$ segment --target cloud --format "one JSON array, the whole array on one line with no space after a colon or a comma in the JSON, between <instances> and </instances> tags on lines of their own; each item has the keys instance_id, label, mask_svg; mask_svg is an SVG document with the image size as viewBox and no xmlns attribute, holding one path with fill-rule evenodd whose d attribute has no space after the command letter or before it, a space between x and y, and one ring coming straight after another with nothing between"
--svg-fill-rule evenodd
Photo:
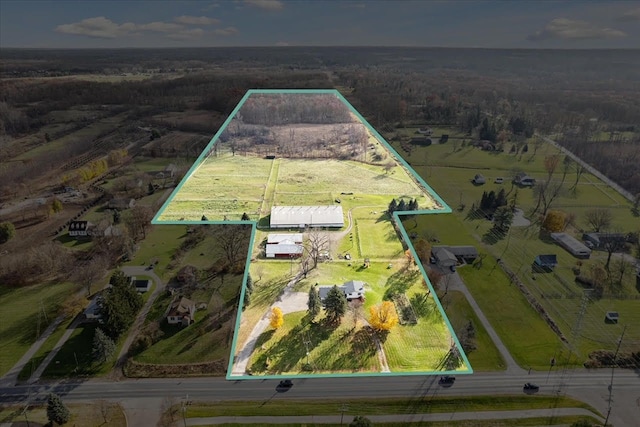
<instances>
[{"instance_id":1,"label":"cloud","mask_svg":"<svg viewBox=\"0 0 640 427\"><path fill-rule=\"evenodd\" d=\"M635 8L637 9L630 10L626 12L620 16L616 18L617 21L622 22L636 21L640 21L640 8Z\"/></svg>"},{"instance_id":2,"label":"cloud","mask_svg":"<svg viewBox=\"0 0 640 427\"><path fill-rule=\"evenodd\" d=\"M171 39L178 40L191 40L201 38L205 33L204 29L197 28L192 29L187 29L174 33L168 34L167 37Z\"/></svg>"},{"instance_id":3,"label":"cloud","mask_svg":"<svg viewBox=\"0 0 640 427\"><path fill-rule=\"evenodd\" d=\"M284 3L279 0L244 0L244 3L261 9L270 10L279 10L284 7Z\"/></svg>"},{"instance_id":4,"label":"cloud","mask_svg":"<svg viewBox=\"0 0 640 427\"><path fill-rule=\"evenodd\" d=\"M175 18L175 22L180 24L191 25L216 25L222 22L218 19L212 18L204 16L198 16L200 17L183 15Z\"/></svg>"},{"instance_id":5,"label":"cloud","mask_svg":"<svg viewBox=\"0 0 640 427\"><path fill-rule=\"evenodd\" d=\"M137 29L137 25L132 23L118 24L104 17L96 17L92 18L88 18L75 23L59 25L55 29L56 32L67 34L80 35L95 38L116 38L134 33Z\"/></svg>"},{"instance_id":6,"label":"cloud","mask_svg":"<svg viewBox=\"0 0 640 427\"><path fill-rule=\"evenodd\" d=\"M183 29L184 27L181 25L173 23L161 22L153 22L151 23L138 25L139 29L153 32L172 33Z\"/></svg>"},{"instance_id":7,"label":"cloud","mask_svg":"<svg viewBox=\"0 0 640 427\"><path fill-rule=\"evenodd\" d=\"M564 18L557 18L548 23L544 29L528 36L527 39L531 41L539 41L553 39L575 40L584 39L601 39L625 37L625 33L616 29L601 27L588 22L568 19Z\"/></svg>"},{"instance_id":8,"label":"cloud","mask_svg":"<svg viewBox=\"0 0 640 427\"><path fill-rule=\"evenodd\" d=\"M235 27L226 27L228 28L218 29L214 30L214 33L218 35L224 36L228 36L236 34L239 32Z\"/></svg>"}]
</instances>

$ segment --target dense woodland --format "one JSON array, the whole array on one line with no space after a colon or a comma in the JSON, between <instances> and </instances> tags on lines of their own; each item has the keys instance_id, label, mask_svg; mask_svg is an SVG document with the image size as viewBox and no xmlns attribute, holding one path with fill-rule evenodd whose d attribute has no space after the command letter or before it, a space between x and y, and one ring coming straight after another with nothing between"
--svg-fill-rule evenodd
<instances>
[{"instance_id":1,"label":"dense woodland","mask_svg":"<svg viewBox=\"0 0 640 427\"><path fill-rule=\"evenodd\" d=\"M634 194L640 192L637 161L640 151L640 52L627 50L586 51L383 48L244 48L240 49L220 49L61 51L1 50L0 112L0 155L4 160L18 155L21 147L10 144L13 139L37 131L52 121L52 113L60 110L86 108L104 115L127 114L127 122L153 125L209 135L215 132L249 88L337 88L378 129L389 130L401 123L453 125L481 139L517 139L535 132L560 136L561 142ZM23 77L62 76L79 73L92 74L148 73L150 77L144 80L103 82L74 79L41 80ZM172 127L155 117L160 113L206 111L219 118L208 123L184 123ZM90 117L72 125L82 127L91 122ZM79 154L90 146L85 144L73 152ZM167 73L177 73L179 78L165 79ZM252 115L248 109L244 119L250 122Z\"/></svg>"}]
</instances>

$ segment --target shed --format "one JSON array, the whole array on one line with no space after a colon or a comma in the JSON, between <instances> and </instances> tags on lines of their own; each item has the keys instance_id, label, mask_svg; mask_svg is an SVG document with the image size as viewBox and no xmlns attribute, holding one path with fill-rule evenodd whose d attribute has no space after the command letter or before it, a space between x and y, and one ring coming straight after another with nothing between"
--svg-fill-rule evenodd
<instances>
[{"instance_id":1,"label":"shed","mask_svg":"<svg viewBox=\"0 0 640 427\"><path fill-rule=\"evenodd\" d=\"M619 317L619 313L614 311L608 311L605 316L605 322L608 323L618 323Z\"/></svg>"},{"instance_id":2,"label":"shed","mask_svg":"<svg viewBox=\"0 0 640 427\"><path fill-rule=\"evenodd\" d=\"M472 180L473 183L477 185L485 184L486 182L486 181L485 177L481 174L476 174Z\"/></svg>"},{"instance_id":3,"label":"shed","mask_svg":"<svg viewBox=\"0 0 640 427\"><path fill-rule=\"evenodd\" d=\"M542 255L537 255L534 261L534 264L539 267L552 269L553 268L557 265L557 256L554 254L546 254Z\"/></svg>"},{"instance_id":4,"label":"shed","mask_svg":"<svg viewBox=\"0 0 640 427\"><path fill-rule=\"evenodd\" d=\"M570 235L566 233L551 233L550 236L557 243L562 247L573 255L578 258L588 259L590 257L591 251L588 247L581 242Z\"/></svg>"}]
</instances>

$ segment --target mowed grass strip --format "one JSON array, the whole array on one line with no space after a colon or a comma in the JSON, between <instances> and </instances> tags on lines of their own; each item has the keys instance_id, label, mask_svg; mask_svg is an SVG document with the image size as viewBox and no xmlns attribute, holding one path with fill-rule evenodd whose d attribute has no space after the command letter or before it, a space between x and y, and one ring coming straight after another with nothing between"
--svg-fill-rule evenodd
<instances>
[{"instance_id":1,"label":"mowed grass strip","mask_svg":"<svg viewBox=\"0 0 640 427\"><path fill-rule=\"evenodd\" d=\"M476 336L475 341L476 349L466 353L468 359L474 372L498 371L506 369L506 364L500 353L469 303L462 292L456 291L449 291L445 297L440 300L452 326L456 333L462 330L471 321L474 327Z\"/></svg>"},{"instance_id":2,"label":"mowed grass strip","mask_svg":"<svg viewBox=\"0 0 640 427\"><path fill-rule=\"evenodd\" d=\"M3 318L0 324L0 341L2 350L0 352L0 376L7 373L44 331L55 318L60 306L77 286L69 282L63 283L50 283L18 288L12 288L5 286L0 287L0 312Z\"/></svg>"},{"instance_id":3,"label":"mowed grass strip","mask_svg":"<svg viewBox=\"0 0 640 427\"><path fill-rule=\"evenodd\" d=\"M407 422L375 422L376 427L422 426L437 427L532 427L547 426L551 425L556 426L569 426L579 421L587 421L594 425L598 425L599 421L593 417L583 416L558 416L554 417L541 417L527 418L505 419L441 421ZM344 423L340 424L323 423L283 424L278 423L278 426L285 427L331 427L344 426ZM350 422L357 414L353 414L349 411L344 414L344 422ZM251 427L260 427L273 426L273 424L255 423L251 423ZM215 424L216 427L226 427L237 426L241 424L233 424L225 423L223 424ZM213 427L213 425L206 425L205 427Z\"/></svg>"},{"instance_id":4,"label":"mowed grass strip","mask_svg":"<svg viewBox=\"0 0 640 427\"><path fill-rule=\"evenodd\" d=\"M551 330L549 326L531 306L517 287L510 283L509 279L493 259L488 257L484 260L482 268L478 269L470 267L457 270L467 287L491 324L509 350L512 356L521 367L531 367L535 369L545 369L554 353L562 344L558 336Z\"/></svg>"},{"instance_id":5,"label":"mowed grass strip","mask_svg":"<svg viewBox=\"0 0 640 427\"><path fill-rule=\"evenodd\" d=\"M389 259L397 258L403 255L403 250L402 245L390 221L381 221L361 219L356 220L359 243L363 257Z\"/></svg>"},{"instance_id":6,"label":"mowed grass strip","mask_svg":"<svg viewBox=\"0 0 640 427\"><path fill-rule=\"evenodd\" d=\"M194 402L185 413L188 418L227 416L285 416L308 415L329 415L340 414L342 404L348 405L349 410L345 414L370 415L431 413L468 412L568 408L582 408L600 415L593 407L581 401L565 396L547 396L501 395L479 396L434 397L418 398L353 399L329 400L271 400L267 403L246 401L225 401L224 404Z\"/></svg>"},{"instance_id":7,"label":"mowed grass strip","mask_svg":"<svg viewBox=\"0 0 640 427\"><path fill-rule=\"evenodd\" d=\"M119 427L127 425L126 416L121 406L116 403L104 401L98 401L83 403L65 403L62 397L63 402L70 412L70 419L66 425L83 426ZM18 426L26 425L41 426L50 425L46 413L46 404L40 405L35 405L29 404L25 413L25 406L5 406L0 409L0 422Z\"/></svg>"}]
</instances>

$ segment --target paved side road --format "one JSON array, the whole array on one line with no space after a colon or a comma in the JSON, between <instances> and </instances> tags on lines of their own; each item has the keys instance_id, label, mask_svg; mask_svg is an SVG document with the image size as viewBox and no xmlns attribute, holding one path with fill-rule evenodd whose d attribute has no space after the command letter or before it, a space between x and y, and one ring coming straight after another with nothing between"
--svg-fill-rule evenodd
<instances>
[{"instance_id":1,"label":"paved side road","mask_svg":"<svg viewBox=\"0 0 640 427\"><path fill-rule=\"evenodd\" d=\"M381 423L400 422L398 423L473 420L515 419L560 416L591 416L603 422L602 418L583 408L558 408L556 409L548 409L505 411L457 412L453 413L413 414L373 415L366 415L373 423ZM240 425L255 423L280 424L303 424L308 423L327 424L350 423L355 415L342 415L294 416L233 416L217 417L187 418L185 424L189 426L212 425L232 423Z\"/></svg>"}]
</instances>

